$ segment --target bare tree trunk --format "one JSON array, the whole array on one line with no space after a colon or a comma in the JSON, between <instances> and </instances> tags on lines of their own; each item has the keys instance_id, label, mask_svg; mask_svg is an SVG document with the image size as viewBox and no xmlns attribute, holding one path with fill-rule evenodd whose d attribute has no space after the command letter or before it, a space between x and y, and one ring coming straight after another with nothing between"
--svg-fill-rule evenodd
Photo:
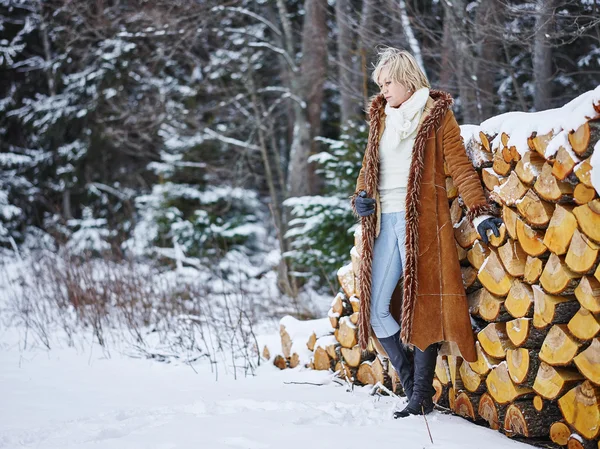
<instances>
[{"instance_id":1,"label":"bare tree trunk","mask_svg":"<svg viewBox=\"0 0 600 449\"><path fill-rule=\"evenodd\" d=\"M353 35L350 22L349 0L337 0L335 6L336 10L336 21L338 33L337 38L337 58L339 82L341 117L341 124L345 124L356 116L356 102L354 98L356 94L353 90L353 86L352 47Z\"/></svg>"},{"instance_id":2,"label":"bare tree trunk","mask_svg":"<svg viewBox=\"0 0 600 449\"><path fill-rule=\"evenodd\" d=\"M477 76L478 92L478 101L480 117L482 121L494 115L495 83L495 77L498 70L496 62L498 58L501 43L499 39L501 35L498 29L493 26L498 16L502 15L501 4L496 0L482 0L478 8L476 17L475 42L479 47L476 72Z\"/></svg>"},{"instance_id":3,"label":"bare tree trunk","mask_svg":"<svg viewBox=\"0 0 600 449\"><path fill-rule=\"evenodd\" d=\"M360 65L359 74L360 72L360 84L362 89L363 107L366 111L368 107L369 97L368 91L369 73L369 69L368 65L375 51L375 46L376 38L373 33L376 3L375 0L364 0L361 13L361 18L358 33L358 49Z\"/></svg>"},{"instance_id":4,"label":"bare tree trunk","mask_svg":"<svg viewBox=\"0 0 600 449\"><path fill-rule=\"evenodd\" d=\"M480 116L477 104L476 85L473 50L469 38L469 24L466 15L466 5L464 0L443 0L443 4L446 16L446 20L448 20L454 43L457 79L462 113L464 123L481 123Z\"/></svg>"},{"instance_id":5,"label":"bare tree trunk","mask_svg":"<svg viewBox=\"0 0 600 449\"><path fill-rule=\"evenodd\" d=\"M453 58L453 45L451 33L450 20L444 20L443 25L443 33L441 53L441 60L439 80L440 88L444 90L450 90L450 85L454 71L451 62Z\"/></svg>"},{"instance_id":6,"label":"bare tree trunk","mask_svg":"<svg viewBox=\"0 0 600 449\"><path fill-rule=\"evenodd\" d=\"M302 56L300 72L300 97L307 103L307 113L309 125L310 143L307 153L302 153L302 158L307 158L317 150L317 142L313 139L321 134L321 114L323 103L324 92L323 88L327 73L327 0L305 0L305 13L302 37ZM313 165L307 163L306 174L298 187L302 187L301 192L316 194L320 189L321 180L315 176Z\"/></svg>"},{"instance_id":7,"label":"bare tree trunk","mask_svg":"<svg viewBox=\"0 0 600 449\"><path fill-rule=\"evenodd\" d=\"M423 72L426 74L426 72L422 56L420 45L414 33L407 10L406 4L404 0L399 0L399 8L400 16L403 28L403 31L412 53Z\"/></svg>"},{"instance_id":8,"label":"bare tree trunk","mask_svg":"<svg viewBox=\"0 0 600 449\"><path fill-rule=\"evenodd\" d=\"M551 104L552 50L550 36L552 32L554 17L554 12L556 0L537 0L537 9L536 26L534 39L533 70L535 91L534 100L534 108L539 111L550 108Z\"/></svg>"}]
</instances>

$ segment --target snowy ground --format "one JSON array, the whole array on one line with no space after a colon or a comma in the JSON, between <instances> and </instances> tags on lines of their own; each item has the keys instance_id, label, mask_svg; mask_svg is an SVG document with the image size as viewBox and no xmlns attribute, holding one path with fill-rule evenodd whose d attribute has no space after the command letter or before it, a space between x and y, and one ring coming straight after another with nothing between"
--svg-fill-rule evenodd
<instances>
[{"instance_id":1,"label":"snowy ground","mask_svg":"<svg viewBox=\"0 0 600 449\"><path fill-rule=\"evenodd\" d=\"M110 346L102 347L95 343L92 329L73 327L75 337L67 339L61 326L46 323L51 349L45 347L32 329L24 329L22 320L10 320L23 304L15 300L24 291L16 274L29 265L25 262L5 266L6 273L0 286L0 448L67 449L71 448L142 449L232 449L260 449L265 448L316 449L384 447L390 443L402 448L487 449L531 447L511 440L500 434L457 417L435 412L427 418L434 442L430 442L426 426L422 416L393 421L391 417L396 398L369 396L369 388L355 388L353 392L333 381L332 374L299 368L281 371L265 361L251 377L239 366L234 370L228 359L226 349L219 352L210 365L206 358L201 358L192 365L170 358L174 363L132 357L131 342L127 340L127 332L105 329ZM276 321L255 324L260 346L267 344L275 353L280 340ZM255 366L257 355L250 355ZM247 366L249 359L239 361ZM34 294L32 300L42 301ZM47 307L42 313L52 313Z\"/></svg>"},{"instance_id":2,"label":"snowy ground","mask_svg":"<svg viewBox=\"0 0 600 449\"><path fill-rule=\"evenodd\" d=\"M19 350L11 332L5 329L0 336L0 448L108 448L112 449L127 448L261 449L266 448L314 449L383 447L389 443L405 448L506 448L531 447L510 440L497 432L471 424L461 418L435 413L428 417L434 444L430 442L422 416L393 421L390 417L394 403L392 399L372 397L362 388L347 392L345 387L331 382L330 374L299 369L281 371L269 365L260 366L256 377L233 380L230 375L221 374L218 381L207 365L187 366L130 358L114 354L108 359L97 349Z\"/></svg>"}]
</instances>

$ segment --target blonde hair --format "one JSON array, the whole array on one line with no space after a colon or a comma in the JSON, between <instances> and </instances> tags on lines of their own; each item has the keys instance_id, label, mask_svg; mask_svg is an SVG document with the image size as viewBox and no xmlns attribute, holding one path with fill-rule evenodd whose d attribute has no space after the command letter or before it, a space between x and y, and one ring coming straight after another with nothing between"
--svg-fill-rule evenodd
<instances>
[{"instance_id":1,"label":"blonde hair","mask_svg":"<svg viewBox=\"0 0 600 449\"><path fill-rule=\"evenodd\" d=\"M378 60L375 66L372 76L373 81L378 85L378 79L384 67L389 68L389 73L392 80L402 84L413 92L424 87L430 88L430 85L425 74L418 64L413 55L406 51L390 47L384 47L378 51Z\"/></svg>"}]
</instances>

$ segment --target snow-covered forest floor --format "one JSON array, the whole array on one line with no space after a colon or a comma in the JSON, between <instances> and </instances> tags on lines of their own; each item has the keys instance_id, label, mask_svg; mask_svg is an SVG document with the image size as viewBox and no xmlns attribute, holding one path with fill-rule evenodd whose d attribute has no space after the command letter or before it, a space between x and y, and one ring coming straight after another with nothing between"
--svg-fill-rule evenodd
<instances>
[{"instance_id":1,"label":"snow-covered forest floor","mask_svg":"<svg viewBox=\"0 0 600 449\"><path fill-rule=\"evenodd\" d=\"M109 321L74 319L75 309L51 307L47 296L31 297L36 282L49 282L40 270L41 260L29 259L4 265L0 296L0 398L0 448L199 448L214 449L376 447L393 444L408 448L481 448L530 447L460 418L434 412L428 419L433 445L422 416L393 421L391 414L398 399L370 394L370 387L351 389L335 380L332 373L311 371L303 368L281 371L269 363L259 362L252 341L278 341L278 323L273 315L255 313L251 320L228 327L223 315L234 314L243 305L231 295L228 309L223 306L224 296L203 299L214 306L203 317L215 320L213 326L193 327L178 314L163 314L179 326L141 325L132 327L121 321L125 313L109 310L101 316L111 316ZM249 306L253 295L246 295L248 312L260 310ZM319 309L318 298L313 298L315 311ZM96 266L96 273L109 274ZM60 292L47 288L51 292L60 298ZM175 284L182 285L182 273ZM199 341L202 334L207 341Z\"/></svg>"}]
</instances>

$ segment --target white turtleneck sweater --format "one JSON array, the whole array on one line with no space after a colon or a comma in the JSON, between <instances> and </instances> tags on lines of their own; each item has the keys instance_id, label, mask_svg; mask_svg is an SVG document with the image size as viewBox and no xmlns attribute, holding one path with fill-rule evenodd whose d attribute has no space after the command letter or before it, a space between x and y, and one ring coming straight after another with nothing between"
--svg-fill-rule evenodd
<instances>
[{"instance_id":1,"label":"white turtleneck sweater","mask_svg":"<svg viewBox=\"0 0 600 449\"><path fill-rule=\"evenodd\" d=\"M388 103L385 108L386 118L384 133L381 138L379 147L380 165L380 174L379 189L381 208L382 213L400 212L405 210L406 193L413 148L422 114L429 95L429 88L420 88L410 98L397 108L393 108ZM474 218L473 223L476 227L491 215L482 215Z\"/></svg>"},{"instance_id":2,"label":"white turtleneck sweater","mask_svg":"<svg viewBox=\"0 0 600 449\"><path fill-rule=\"evenodd\" d=\"M406 191L414 143L422 113L429 96L429 88L421 88L397 108L393 108L388 103L385 108L386 118L384 131L380 141L379 151L380 161L380 173L379 190L382 213L400 212L405 210Z\"/></svg>"}]
</instances>

